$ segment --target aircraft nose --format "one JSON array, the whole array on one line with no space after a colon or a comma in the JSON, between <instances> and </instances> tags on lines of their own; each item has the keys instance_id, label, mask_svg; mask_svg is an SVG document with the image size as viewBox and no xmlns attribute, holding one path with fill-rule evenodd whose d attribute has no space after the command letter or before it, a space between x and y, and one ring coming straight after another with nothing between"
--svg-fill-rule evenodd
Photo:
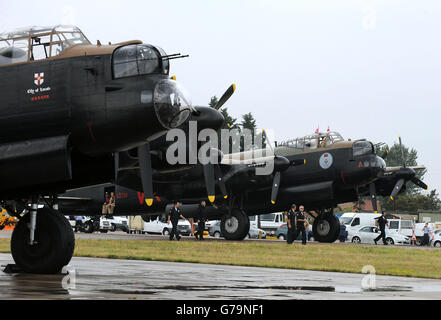
<instances>
[{"instance_id":1,"label":"aircraft nose","mask_svg":"<svg viewBox=\"0 0 441 320\"><path fill-rule=\"evenodd\" d=\"M224 117L219 111L215 109L210 107L196 106L194 111L191 116L191 120L197 121L198 130L206 129L210 128L216 130L221 129L225 121Z\"/></svg>"}]
</instances>

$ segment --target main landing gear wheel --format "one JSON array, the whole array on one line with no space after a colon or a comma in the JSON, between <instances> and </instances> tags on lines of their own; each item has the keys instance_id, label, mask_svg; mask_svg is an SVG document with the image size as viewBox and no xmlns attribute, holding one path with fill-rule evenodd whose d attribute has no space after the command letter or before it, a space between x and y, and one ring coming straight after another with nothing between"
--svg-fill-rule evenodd
<instances>
[{"instance_id":1,"label":"main landing gear wheel","mask_svg":"<svg viewBox=\"0 0 441 320\"><path fill-rule=\"evenodd\" d=\"M314 221L313 226L313 231L314 239L320 242L332 243L337 240L340 231L339 220L335 215L331 213L322 214L317 217Z\"/></svg>"},{"instance_id":2,"label":"main landing gear wheel","mask_svg":"<svg viewBox=\"0 0 441 320\"><path fill-rule=\"evenodd\" d=\"M221 222L221 232L226 240L243 240L247 235L249 231L250 225L249 218L242 210L238 209L233 209L229 216L226 215L222 217Z\"/></svg>"},{"instance_id":3,"label":"main landing gear wheel","mask_svg":"<svg viewBox=\"0 0 441 320\"><path fill-rule=\"evenodd\" d=\"M30 229L29 225L30 217L29 213L19 220L13 232L11 240L11 253L18 268L27 273L42 274L50 274L59 273L70 261L74 251L75 243L74 233L67 219L60 212L47 208L43 208L38 210L35 233L35 243L30 246Z\"/></svg>"}]
</instances>

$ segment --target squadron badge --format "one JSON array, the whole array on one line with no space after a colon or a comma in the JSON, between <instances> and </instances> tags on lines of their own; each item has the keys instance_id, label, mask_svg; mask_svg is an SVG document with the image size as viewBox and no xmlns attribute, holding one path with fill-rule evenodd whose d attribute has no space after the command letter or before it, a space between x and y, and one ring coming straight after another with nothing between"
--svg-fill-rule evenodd
<instances>
[{"instance_id":1,"label":"squadron badge","mask_svg":"<svg viewBox=\"0 0 441 320\"><path fill-rule=\"evenodd\" d=\"M324 153L320 158L319 162L322 169L327 169L331 167L333 162L333 158L331 154L329 153Z\"/></svg>"}]
</instances>

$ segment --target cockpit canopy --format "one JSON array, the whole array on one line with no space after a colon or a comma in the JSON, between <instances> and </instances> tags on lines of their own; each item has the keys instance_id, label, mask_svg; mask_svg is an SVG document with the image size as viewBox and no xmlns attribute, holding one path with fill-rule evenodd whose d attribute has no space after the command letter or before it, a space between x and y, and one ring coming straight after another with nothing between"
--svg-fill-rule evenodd
<instances>
[{"instance_id":1,"label":"cockpit canopy","mask_svg":"<svg viewBox=\"0 0 441 320\"><path fill-rule=\"evenodd\" d=\"M50 58L60 54L69 47L80 44L91 45L90 41L85 36L80 29L74 26L64 26L61 25L53 27L33 27L0 34L0 66Z\"/></svg>"},{"instance_id":2,"label":"cockpit canopy","mask_svg":"<svg viewBox=\"0 0 441 320\"><path fill-rule=\"evenodd\" d=\"M146 44L131 44L116 49L113 54L113 69L114 79L119 78L142 75L159 73L164 74L169 74L169 61L166 54L163 49Z\"/></svg>"},{"instance_id":3,"label":"cockpit canopy","mask_svg":"<svg viewBox=\"0 0 441 320\"><path fill-rule=\"evenodd\" d=\"M335 143L340 141L344 141L343 137L337 132L332 132L320 133L321 132L299 138L289 140L279 143L280 146L282 146L299 149L303 150L314 149L320 148L327 147Z\"/></svg>"}]
</instances>

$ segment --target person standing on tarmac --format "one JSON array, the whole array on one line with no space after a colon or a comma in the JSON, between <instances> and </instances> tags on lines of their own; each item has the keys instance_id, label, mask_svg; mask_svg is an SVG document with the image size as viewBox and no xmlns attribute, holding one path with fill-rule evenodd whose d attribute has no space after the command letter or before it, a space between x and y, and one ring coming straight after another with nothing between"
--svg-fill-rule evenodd
<instances>
[{"instance_id":1,"label":"person standing on tarmac","mask_svg":"<svg viewBox=\"0 0 441 320\"><path fill-rule=\"evenodd\" d=\"M346 227L344 222L342 222L340 226L340 230L339 239L340 242L345 242L345 241L347 237L347 233L349 232L346 231Z\"/></svg>"},{"instance_id":2,"label":"person standing on tarmac","mask_svg":"<svg viewBox=\"0 0 441 320\"><path fill-rule=\"evenodd\" d=\"M302 232L302 245L306 245L306 238L305 221L307 221L305 216L304 207L302 204L299 208L300 211L296 213L296 219L297 223L296 228L297 226L297 231L295 235L295 237L297 237L299 232Z\"/></svg>"},{"instance_id":3,"label":"person standing on tarmac","mask_svg":"<svg viewBox=\"0 0 441 320\"><path fill-rule=\"evenodd\" d=\"M382 211L382 216L379 217L377 222L379 226L381 234L375 239L374 240L374 241L376 245L378 240L379 241L382 237L383 244L386 245L385 238L386 240L385 229L386 224L388 227L388 221L386 218L386 212L384 211Z\"/></svg>"},{"instance_id":4,"label":"person standing on tarmac","mask_svg":"<svg viewBox=\"0 0 441 320\"><path fill-rule=\"evenodd\" d=\"M296 205L292 203L291 208L288 212L288 219L287 224L288 228L287 237L287 244L292 244L295 239L296 230Z\"/></svg>"},{"instance_id":5,"label":"person standing on tarmac","mask_svg":"<svg viewBox=\"0 0 441 320\"><path fill-rule=\"evenodd\" d=\"M196 217L196 220L198 224L198 229L196 235L196 239L199 240L205 240L203 239L203 235L205 228L205 222L207 221L206 210L206 201L202 201L199 206L198 211L198 213Z\"/></svg>"},{"instance_id":6,"label":"person standing on tarmac","mask_svg":"<svg viewBox=\"0 0 441 320\"><path fill-rule=\"evenodd\" d=\"M173 206L170 210L168 217L168 222L169 224L171 220L172 226L172 230L170 234L170 240L173 240L174 236L176 236L176 239L179 241L181 237L179 234L178 225L179 218L186 219L182 216L180 208L179 210L180 203L177 201L175 201Z\"/></svg>"},{"instance_id":7,"label":"person standing on tarmac","mask_svg":"<svg viewBox=\"0 0 441 320\"><path fill-rule=\"evenodd\" d=\"M423 236L423 241L422 245L429 245L430 243L430 239L429 235L432 231L428 223L425 223L425 226L423 228L424 235Z\"/></svg>"}]
</instances>

